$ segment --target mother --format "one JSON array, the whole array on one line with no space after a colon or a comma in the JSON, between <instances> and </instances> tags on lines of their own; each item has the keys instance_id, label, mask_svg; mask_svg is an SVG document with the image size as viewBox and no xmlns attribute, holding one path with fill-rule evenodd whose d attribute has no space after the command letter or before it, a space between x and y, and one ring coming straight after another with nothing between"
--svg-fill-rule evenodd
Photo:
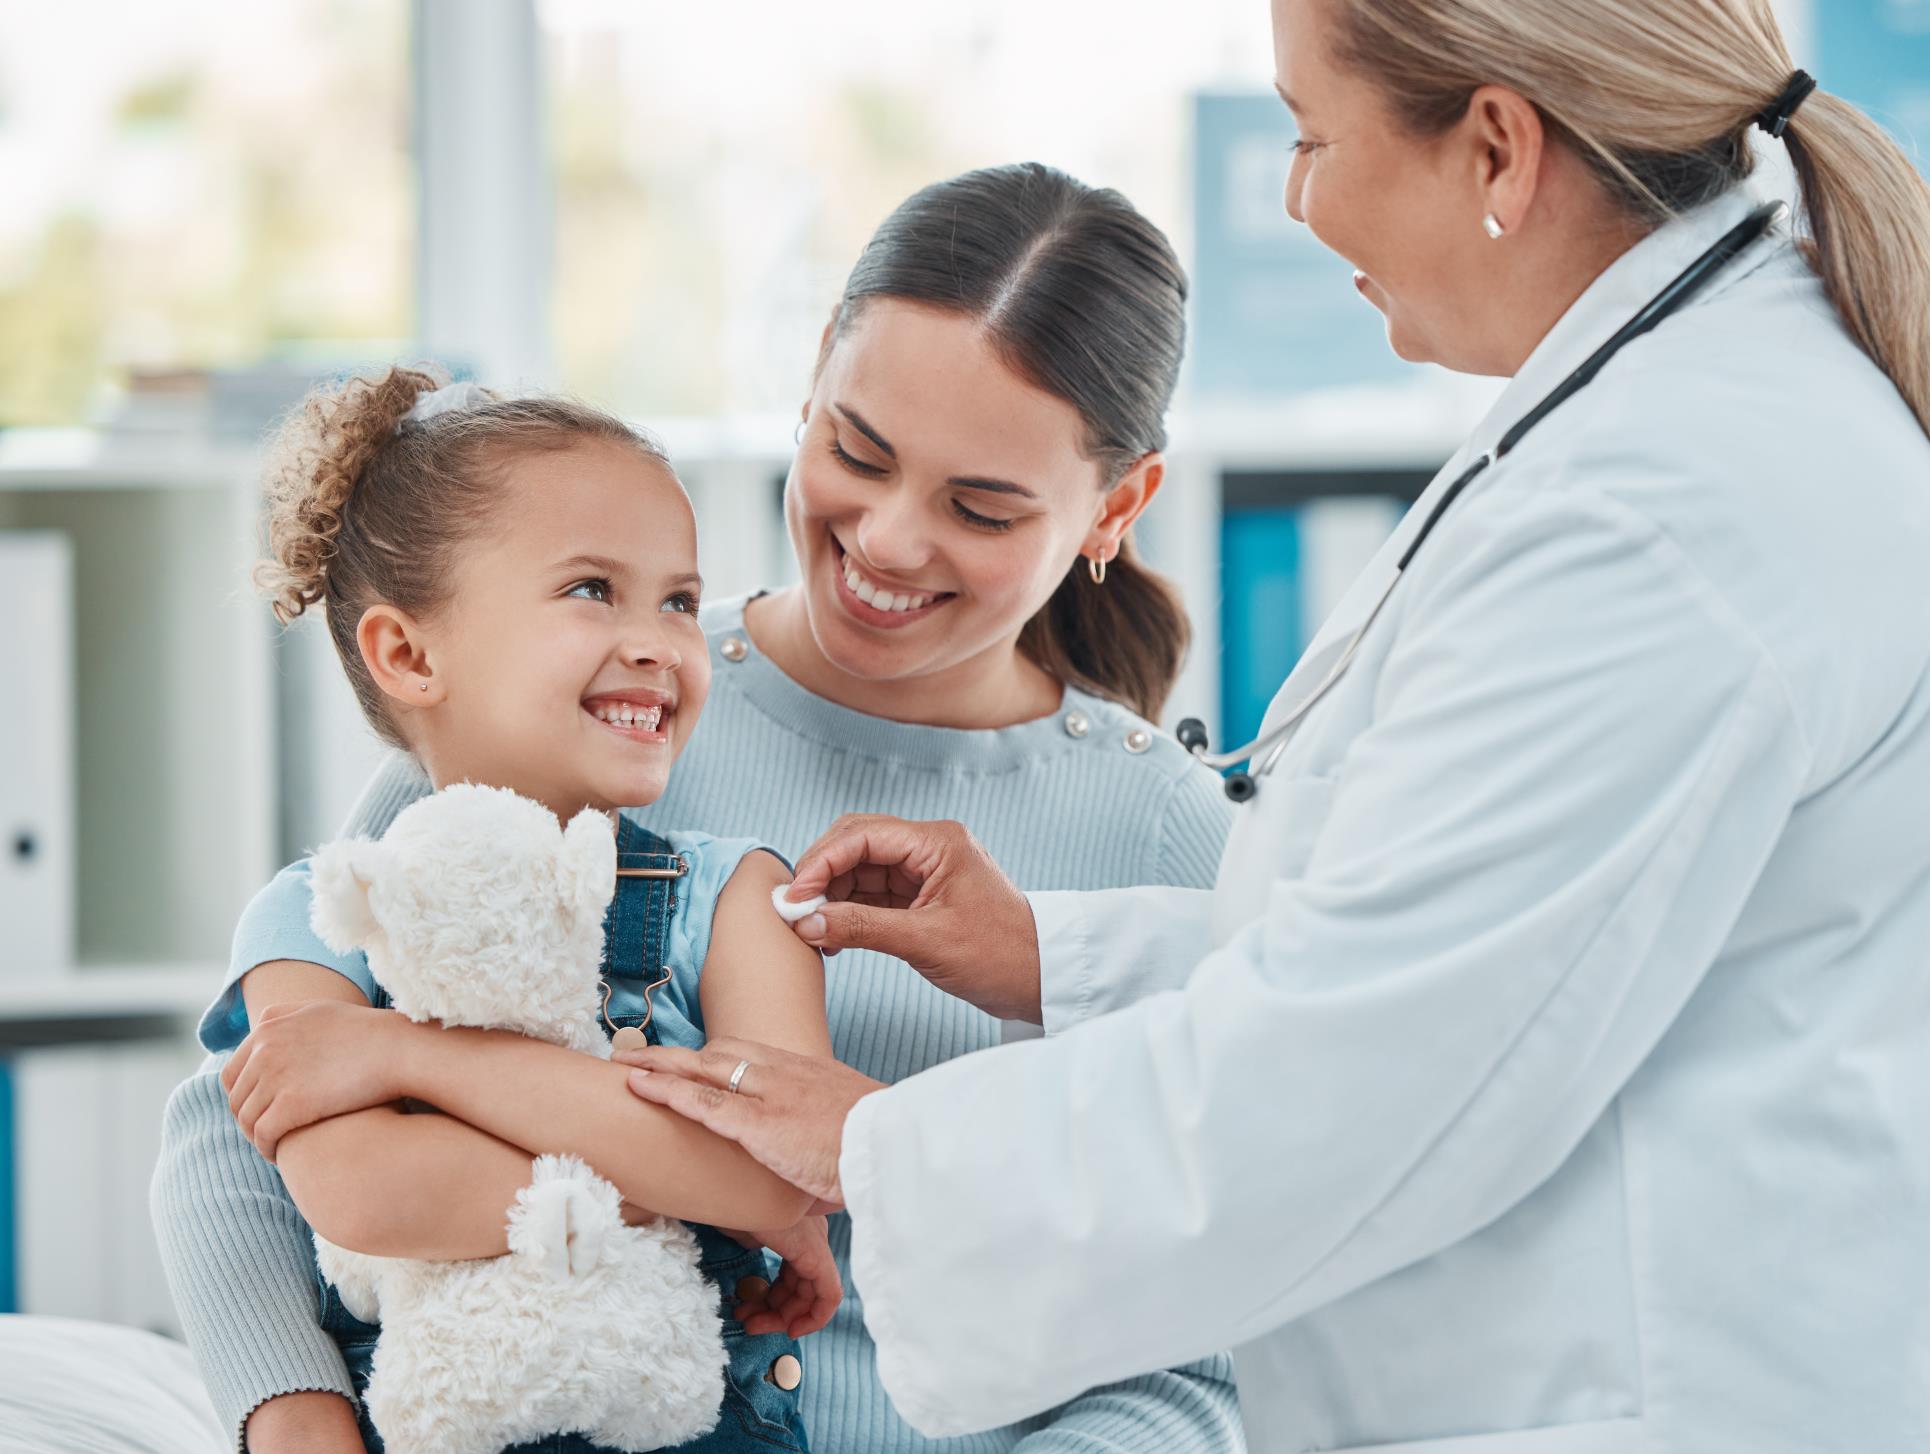
<instances>
[{"instance_id":1,"label":"mother","mask_svg":"<svg viewBox=\"0 0 1930 1454\"><path fill-rule=\"evenodd\" d=\"M852 1215L855 1269L891 1395L920 1427L950 1431L1025 1412L1060 1390L1232 1341L1254 1447L1454 1454L1751 1454L1930 1449L1930 599L1930 188L1870 119L1794 70L1767 0L1273 0L1277 83L1301 128L1287 210L1353 263L1400 353L1512 382L1321 632L1267 715L1283 747L1233 833L1218 889L1017 897L956 827L859 822L799 864L797 893L869 865L868 903L828 909L817 941L892 945L959 992L1030 1004L1054 1035L884 1087L744 1044L642 1053L638 1094L683 1108ZM1804 208L1793 238L1748 186L1757 127L1788 149ZM1682 304L1598 368L1604 348L1667 298Z\"/></svg>"},{"instance_id":2,"label":"mother","mask_svg":"<svg viewBox=\"0 0 1930 1454\"><path fill-rule=\"evenodd\" d=\"M857 808L915 816L969 816L1020 881L1039 889L1209 883L1228 820L1215 780L1151 727L1184 653L1187 625L1171 590L1136 563L1126 533L1162 482L1163 419L1181 360L1185 279L1167 240L1119 196L1033 164L971 173L918 192L884 222L856 265L823 342L785 498L802 580L797 588L703 610L716 673L708 712L649 823L759 838L794 854L839 813ZM291 1447L304 1430L342 1430L349 1385L334 1345L317 1329L310 1256L294 1205L236 1128L212 1071L185 1086L170 1105L155 1198L172 1282L217 1403L257 1448ZM1242 1445L1227 1361L1219 1356L1075 1396L1048 1414L942 1447L981 1450L1238 1450ZM884 1082L1000 1041L1001 1023L878 954L850 953L830 976L829 1015L838 1057ZM901 1420L882 1392L859 1298L851 1292L808 1351L801 1407L817 1449L907 1451L937 1447ZM234 947L238 960L329 959L307 928L305 889L280 879L251 905ZM425 785L401 760L372 785L350 827L375 834ZM832 1218L833 1248L843 1266L849 1237L844 1217Z\"/></svg>"}]
</instances>

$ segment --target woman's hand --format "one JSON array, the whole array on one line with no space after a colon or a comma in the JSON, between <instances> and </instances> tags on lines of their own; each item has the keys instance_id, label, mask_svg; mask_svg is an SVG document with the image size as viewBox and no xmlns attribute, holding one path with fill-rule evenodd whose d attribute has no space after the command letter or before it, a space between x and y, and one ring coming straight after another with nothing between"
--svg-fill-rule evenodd
<instances>
[{"instance_id":1,"label":"woman's hand","mask_svg":"<svg viewBox=\"0 0 1930 1454\"><path fill-rule=\"evenodd\" d=\"M823 893L833 901L795 926L799 936L829 953L848 947L875 949L905 961L939 988L999 1018L1041 1023L1040 964L1036 928L1029 903L970 833L956 822L913 822L884 816L852 815L839 819L800 859L789 897L799 902Z\"/></svg>"},{"instance_id":2,"label":"woman's hand","mask_svg":"<svg viewBox=\"0 0 1930 1454\"><path fill-rule=\"evenodd\" d=\"M616 1054L612 1060L633 1067L627 1084L639 1098L663 1106L737 1144L776 1175L818 1199L812 1214L843 1206L838 1167L845 1118L859 1099L885 1086L832 1059L800 1055L752 1042L720 1038L697 1050L652 1045ZM728 1087L739 1063L750 1062L734 1094Z\"/></svg>"},{"instance_id":3,"label":"woman's hand","mask_svg":"<svg viewBox=\"0 0 1930 1454\"><path fill-rule=\"evenodd\" d=\"M806 1217L788 1228L773 1232L728 1232L731 1237L752 1248L768 1247L783 1260L776 1283L746 1286L750 1279L738 1283L734 1313L750 1334L782 1332L799 1339L825 1327L844 1297L839 1270L829 1246L826 1218L820 1214Z\"/></svg>"},{"instance_id":4,"label":"woman's hand","mask_svg":"<svg viewBox=\"0 0 1930 1454\"><path fill-rule=\"evenodd\" d=\"M405 1095L399 1076L401 1036L415 1027L395 1012L331 999L267 1007L220 1076L241 1129L271 1163L280 1139L290 1132L320 1120L392 1102Z\"/></svg>"}]
</instances>

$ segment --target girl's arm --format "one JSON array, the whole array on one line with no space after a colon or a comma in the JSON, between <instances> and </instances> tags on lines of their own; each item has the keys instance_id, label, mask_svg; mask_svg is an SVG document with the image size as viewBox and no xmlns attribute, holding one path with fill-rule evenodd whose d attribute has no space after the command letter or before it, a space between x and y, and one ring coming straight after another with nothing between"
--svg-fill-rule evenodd
<instances>
[{"instance_id":1,"label":"girl's arm","mask_svg":"<svg viewBox=\"0 0 1930 1454\"><path fill-rule=\"evenodd\" d=\"M630 1201L668 1215L720 1226L766 1229L788 1227L809 1212L813 1200L766 1170L735 1145L627 1092L628 1068L505 1032L411 1027L418 1032L397 1067L403 1092L531 1152L578 1155L619 1187ZM781 862L766 853L752 853L738 867L720 897L699 986L708 1036L755 1037L801 1054L829 1056L831 1047L825 1015L822 960L771 911L770 892L788 877Z\"/></svg>"},{"instance_id":2,"label":"girl's arm","mask_svg":"<svg viewBox=\"0 0 1930 1454\"><path fill-rule=\"evenodd\" d=\"M730 1143L627 1092L627 1068L510 1033L415 1025L394 1014L368 1018L357 1058L373 1068L349 1079L381 1078L381 1101L407 1096L432 1103L467 1128L382 1107L336 1117L341 1091L319 1084L327 1059L350 1069L321 1018L299 1012L271 1017L268 1007L321 998L364 1004L354 986L318 966L285 961L256 967L242 983L254 1031L223 1079L237 1095L236 1114L281 1167L298 1204L326 1238L357 1250L449 1258L502 1252L504 1211L527 1179L530 1153L576 1154L617 1185L633 1205L687 1220L761 1229L789 1227L809 1210L811 1201ZM821 960L770 911L769 893L785 877L781 863L761 852L745 858L719 898L699 995L712 1035L754 1034L806 1054L829 1054ZM308 1108L268 1105L286 1095L316 1097ZM444 1223L460 1196L464 1224ZM273 1140L280 1125L304 1128Z\"/></svg>"},{"instance_id":3,"label":"girl's arm","mask_svg":"<svg viewBox=\"0 0 1930 1454\"><path fill-rule=\"evenodd\" d=\"M530 1155L446 1116L408 1116L392 1103L313 1123L282 1138L275 1161L289 1192L311 1229L338 1246L377 1255L453 1259L487 1257L507 1252L506 1212L530 1176ZM368 1005L360 989L329 968L301 961L273 961L250 970L240 983L252 1026L260 1024L269 1007L319 1000Z\"/></svg>"}]
</instances>

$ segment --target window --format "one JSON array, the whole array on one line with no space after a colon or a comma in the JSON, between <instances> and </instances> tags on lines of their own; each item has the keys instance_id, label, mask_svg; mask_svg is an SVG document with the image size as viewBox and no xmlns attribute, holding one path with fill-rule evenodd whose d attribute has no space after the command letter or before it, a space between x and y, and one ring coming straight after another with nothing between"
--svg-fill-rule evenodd
<instances>
[{"instance_id":1,"label":"window","mask_svg":"<svg viewBox=\"0 0 1930 1454\"><path fill-rule=\"evenodd\" d=\"M131 373L385 352L408 334L414 221L408 139L408 7L404 0L288 0L269 6L197 0L154 6L68 0L65 4L0 8L0 176L6 179L0 238L0 424L74 424L110 414Z\"/></svg>"},{"instance_id":2,"label":"window","mask_svg":"<svg viewBox=\"0 0 1930 1454\"><path fill-rule=\"evenodd\" d=\"M548 89L557 196L553 321L564 386L644 417L795 409L803 394L817 339L859 249L886 212L921 185L975 166L1036 159L1123 191L1186 251L1191 94L1204 87L1268 88L1273 68L1267 7L1258 0L1210 0L1177 10L1169 0L1116 0L1102 7L1066 0L966 0L940 7L871 0L747 7L546 0L539 12L548 50Z\"/></svg>"}]
</instances>

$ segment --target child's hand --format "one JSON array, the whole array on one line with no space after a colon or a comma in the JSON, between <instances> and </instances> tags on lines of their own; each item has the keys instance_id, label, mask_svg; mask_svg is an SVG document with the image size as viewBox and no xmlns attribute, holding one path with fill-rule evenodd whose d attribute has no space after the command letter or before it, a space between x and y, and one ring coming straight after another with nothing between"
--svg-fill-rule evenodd
<instances>
[{"instance_id":1,"label":"child's hand","mask_svg":"<svg viewBox=\"0 0 1930 1454\"><path fill-rule=\"evenodd\" d=\"M825 1216L809 1216L782 1231L762 1233L730 1232L735 1239L750 1247L767 1246L783 1259L777 1282L740 1300L733 1313L751 1334L783 1332L799 1339L824 1327L842 1301L841 1277L829 1244Z\"/></svg>"},{"instance_id":2,"label":"child's hand","mask_svg":"<svg viewBox=\"0 0 1930 1454\"><path fill-rule=\"evenodd\" d=\"M245 1134L271 1163L281 1137L319 1120L393 1102L405 1093L398 1074L400 1059L396 1039L410 1024L395 1012L331 1000L316 1000L268 1007L220 1075L232 1110Z\"/></svg>"}]
</instances>

